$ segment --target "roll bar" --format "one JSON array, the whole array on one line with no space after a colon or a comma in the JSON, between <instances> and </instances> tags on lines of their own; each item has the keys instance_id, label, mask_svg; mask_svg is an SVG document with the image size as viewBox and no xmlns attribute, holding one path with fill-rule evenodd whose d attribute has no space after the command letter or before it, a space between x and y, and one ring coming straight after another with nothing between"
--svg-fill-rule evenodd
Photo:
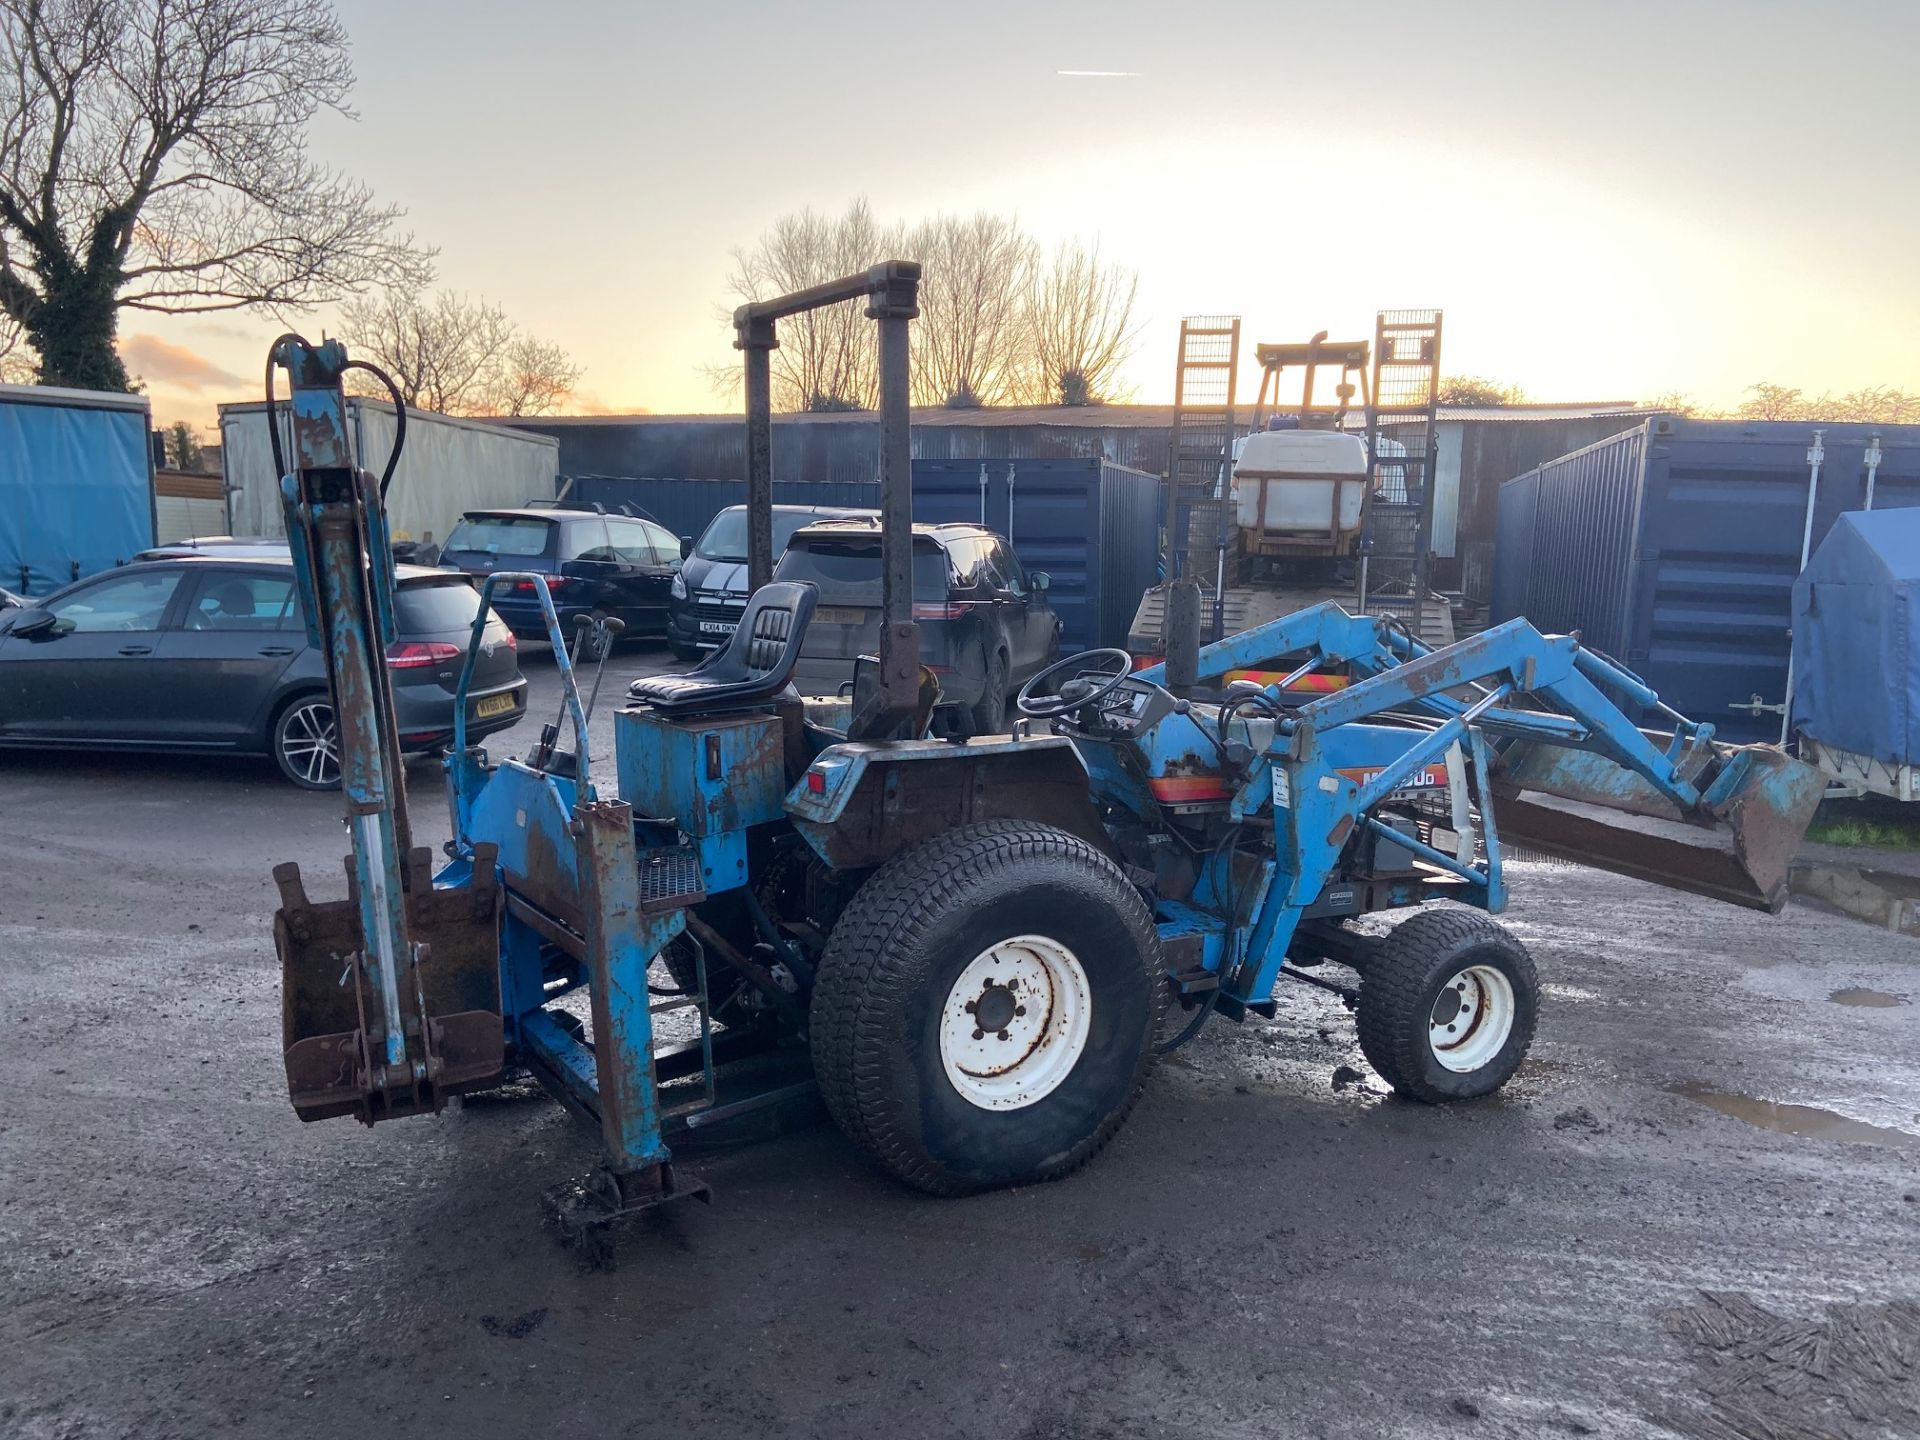
<instances>
[{"instance_id":1,"label":"roll bar","mask_svg":"<svg viewBox=\"0 0 1920 1440\"><path fill-rule=\"evenodd\" d=\"M912 620L912 508L908 324L918 315L917 290L923 268L914 260L890 260L859 273L782 296L741 305L734 313L735 347L744 352L749 536L749 588L755 591L773 577L770 353L778 344L776 326L779 319L866 297L866 315L878 324L879 434L878 476L881 492L883 603L877 702L882 710L897 717L911 714L918 700L920 663L917 625Z\"/></svg>"}]
</instances>

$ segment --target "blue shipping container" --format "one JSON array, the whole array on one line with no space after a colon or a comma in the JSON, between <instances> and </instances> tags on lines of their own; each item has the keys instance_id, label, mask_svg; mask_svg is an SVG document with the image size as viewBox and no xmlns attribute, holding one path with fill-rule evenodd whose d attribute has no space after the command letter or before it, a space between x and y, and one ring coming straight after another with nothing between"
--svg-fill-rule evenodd
<instances>
[{"instance_id":1,"label":"blue shipping container","mask_svg":"<svg viewBox=\"0 0 1920 1440\"><path fill-rule=\"evenodd\" d=\"M979 522L1009 538L1026 568L1050 575L1049 601L1062 620L1062 653L1103 646L1125 647L1128 628L1145 589L1155 582L1160 477L1097 459L1022 459L1014 460L914 460L914 519L924 523Z\"/></svg>"},{"instance_id":2,"label":"blue shipping container","mask_svg":"<svg viewBox=\"0 0 1920 1440\"><path fill-rule=\"evenodd\" d=\"M1735 739L1778 739L1780 716L1745 708L1754 700L1777 705L1786 692L1792 585L1799 572L1815 425L1797 422L1703 421L1661 417L1514 478L1500 489L1492 606L1495 621L1523 615L1547 632L1579 631L1585 641L1638 671L1673 707ZM1823 451L1811 540L1816 549L1841 513L1864 508L1870 446L1877 437L1881 456L1874 478L1874 509L1920 505L1920 425L1823 425Z\"/></svg>"},{"instance_id":3,"label":"blue shipping container","mask_svg":"<svg viewBox=\"0 0 1920 1440\"><path fill-rule=\"evenodd\" d=\"M33 386L0 386L0 586L36 597L123 562L155 543L149 402L142 396Z\"/></svg>"},{"instance_id":4,"label":"blue shipping container","mask_svg":"<svg viewBox=\"0 0 1920 1440\"><path fill-rule=\"evenodd\" d=\"M918 523L981 522L1011 539L1025 566L1050 574L1049 600L1063 620L1062 651L1123 644L1142 592L1155 581L1161 483L1157 476L1097 459L1022 459L913 461L914 513ZM584 477L575 481L568 497L616 508L623 503L645 511L677 534L696 537L718 510L746 501L744 480ZM775 481L775 503L870 507L879 503L877 482Z\"/></svg>"}]
</instances>

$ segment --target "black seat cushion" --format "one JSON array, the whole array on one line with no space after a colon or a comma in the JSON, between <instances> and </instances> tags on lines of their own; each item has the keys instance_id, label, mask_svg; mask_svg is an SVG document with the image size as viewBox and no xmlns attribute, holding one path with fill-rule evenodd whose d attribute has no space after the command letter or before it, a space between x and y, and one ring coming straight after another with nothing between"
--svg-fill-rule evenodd
<instances>
[{"instance_id":1,"label":"black seat cushion","mask_svg":"<svg viewBox=\"0 0 1920 1440\"><path fill-rule=\"evenodd\" d=\"M816 606L817 590L811 583L774 581L755 591L729 643L686 674L644 677L631 683L629 696L665 713L697 714L769 704L787 687L800 657L803 638Z\"/></svg>"}]
</instances>

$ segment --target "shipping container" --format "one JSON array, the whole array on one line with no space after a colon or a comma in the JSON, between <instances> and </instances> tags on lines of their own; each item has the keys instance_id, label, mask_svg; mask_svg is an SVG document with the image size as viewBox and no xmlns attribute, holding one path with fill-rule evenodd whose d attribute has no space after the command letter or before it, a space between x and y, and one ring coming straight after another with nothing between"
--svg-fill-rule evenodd
<instances>
[{"instance_id":1,"label":"shipping container","mask_svg":"<svg viewBox=\"0 0 1920 1440\"><path fill-rule=\"evenodd\" d=\"M1063 654L1100 646L1125 647L1128 628L1144 590L1156 580L1160 477L1097 459L922 460L914 461L914 520L925 523L974 522L1007 536L1026 568L1049 573L1048 600L1061 619Z\"/></svg>"},{"instance_id":2,"label":"shipping container","mask_svg":"<svg viewBox=\"0 0 1920 1440\"><path fill-rule=\"evenodd\" d=\"M715 515L727 507L747 503L745 479L634 478L591 476L562 480L562 492L568 504L599 504L612 513L624 506L663 525L678 536L696 539ZM774 503L821 506L872 507L878 504L877 482L817 482L775 480Z\"/></svg>"},{"instance_id":3,"label":"shipping container","mask_svg":"<svg viewBox=\"0 0 1920 1440\"><path fill-rule=\"evenodd\" d=\"M467 420L409 408L405 447L387 499L393 539L443 542L461 515L469 509L516 507L555 496L559 448L552 439L484 421ZM228 532L237 536L283 536L284 518L263 403L220 406L223 470L228 493ZM348 400L348 424L359 465L379 475L391 454L395 430L394 408L386 401L353 397ZM288 410L280 406L283 453L290 453L287 440Z\"/></svg>"},{"instance_id":4,"label":"shipping container","mask_svg":"<svg viewBox=\"0 0 1920 1440\"><path fill-rule=\"evenodd\" d=\"M150 406L144 396L35 386L0 386L0 586L36 597L120 563L155 543Z\"/></svg>"},{"instance_id":5,"label":"shipping container","mask_svg":"<svg viewBox=\"0 0 1920 1440\"><path fill-rule=\"evenodd\" d=\"M1062 617L1064 651L1123 644L1142 591L1156 579L1160 482L1158 476L1096 459L914 460L914 518L921 523L980 522L1010 538L1025 565L1051 575L1050 601ZM577 478L567 489L568 501L642 510L676 533L696 537L716 512L747 500L744 480L596 477ZM878 483L775 481L775 503L867 507L879 505Z\"/></svg>"},{"instance_id":6,"label":"shipping container","mask_svg":"<svg viewBox=\"0 0 1920 1440\"><path fill-rule=\"evenodd\" d=\"M1874 509L1920 505L1920 426L1690 420L1659 417L1507 481L1499 494L1492 609L1495 621L1522 615L1547 632L1577 632L1642 675L1665 700L1692 719L1711 721L1727 738L1777 740L1782 720L1776 708L1786 694L1792 586L1800 570L1816 427L1823 433L1810 543L1816 548L1842 512L1864 508L1871 468Z\"/></svg>"}]
</instances>

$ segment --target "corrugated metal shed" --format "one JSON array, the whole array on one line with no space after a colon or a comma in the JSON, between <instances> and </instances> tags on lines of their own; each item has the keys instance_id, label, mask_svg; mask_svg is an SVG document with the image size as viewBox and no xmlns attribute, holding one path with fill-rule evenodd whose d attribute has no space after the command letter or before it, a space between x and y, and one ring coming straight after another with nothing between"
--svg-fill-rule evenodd
<instances>
[{"instance_id":1,"label":"corrugated metal shed","mask_svg":"<svg viewBox=\"0 0 1920 1440\"><path fill-rule=\"evenodd\" d=\"M1737 709L1755 698L1776 705L1784 695L1788 659L1791 589L1799 569L1814 426L1798 422L1703 421L1660 417L1516 477L1499 491L1493 611L1495 621L1522 614L1547 631L1580 631L1589 643L1620 658L1682 712L1741 739L1778 738L1780 716ZM1812 537L1816 548L1841 512L1863 507L1869 443L1878 436L1882 454L1873 493L1876 510L1920 504L1920 426L1824 425L1824 452Z\"/></svg>"},{"instance_id":2,"label":"corrugated metal shed","mask_svg":"<svg viewBox=\"0 0 1920 1440\"><path fill-rule=\"evenodd\" d=\"M559 447L550 439L493 424L409 409L406 446L388 496L390 523L395 539L421 539L427 531L443 541L465 509L515 506L554 497ZM263 403L220 406L223 472L229 495L229 533L240 536L281 536L284 520ZM360 464L378 474L387 462L396 428L391 403L355 397L348 400L348 418Z\"/></svg>"}]
</instances>

